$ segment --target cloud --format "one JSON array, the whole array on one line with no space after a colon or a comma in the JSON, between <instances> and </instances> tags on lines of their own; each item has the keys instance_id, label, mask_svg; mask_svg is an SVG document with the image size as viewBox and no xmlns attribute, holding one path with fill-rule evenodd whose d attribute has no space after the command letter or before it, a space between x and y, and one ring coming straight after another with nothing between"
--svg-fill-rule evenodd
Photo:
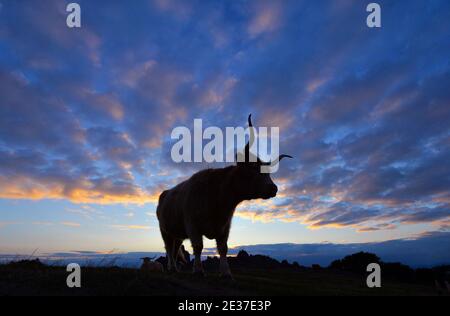
<instances>
[{"instance_id":1,"label":"cloud","mask_svg":"<svg viewBox=\"0 0 450 316\"><path fill-rule=\"evenodd\" d=\"M111 227L122 231L137 230L150 230L151 228L150 226L136 225L111 225Z\"/></svg>"},{"instance_id":2,"label":"cloud","mask_svg":"<svg viewBox=\"0 0 450 316\"><path fill-rule=\"evenodd\" d=\"M253 38L262 34L272 32L276 30L280 27L282 19L282 11L281 2L265 1L258 1L253 3L256 5L252 8L252 17L249 23L247 32L248 31L249 35Z\"/></svg>"},{"instance_id":3,"label":"cloud","mask_svg":"<svg viewBox=\"0 0 450 316\"><path fill-rule=\"evenodd\" d=\"M55 224L52 222L40 221L36 221L31 223L34 225L41 226L51 226Z\"/></svg>"},{"instance_id":4,"label":"cloud","mask_svg":"<svg viewBox=\"0 0 450 316\"><path fill-rule=\"evenodd\" d=\"M67 221L59 223L64 226L73 227L80 227L81 225L80 223L74 222L68 222Z\"/></svg>"},{"instance_id":5,"label":"cloud","mask_svg":"<svg viewBox=\"0 0 450 316\"><path fill-rule=\"evenodd\" d=\"M137 148L127 134L108 127L82 127L79 120L65 103L39 88L34 87L20 81L11 74L0 71L0 80L5 97L1 111L2 115L0 132L3 145L0 149L2 165L0 177L1 197L17 199L40 199L44 198L67 199L77 202L110 203L144 203L155 199L154 195L135 184L132 172L142 172L143 157L145 153Z\"/></svg>"},{"instance_id":6,"label":"cloud","mask_svg":"<svg viewBox=\"0 0 450 316\"><path fill-rule=\"evenodd\" d=\"M7 226L20 224L20 222L6 221L0 221L0 228L3 228Z\"/></svg>"},{"instance_id":7,"label":"cloud","mask_svg":"<svg viewBox=\"0 0 450 316\"><path fill-rule=\"evenodd\" d=\"M189 18L191 15L193 10L192 5L193 7L192 2L188 2L181 0L153 0L152 2L156 8L162 12L167 13L165 12L172 14L179 19L183 20Z\"/></svg>"},{"instance_id":8,"label":"cloud","mask_svg":"<svg viewBox=\"0 0 450 316\"><path fill-rule=\"evenodd\" d=\"M27 177L20 176L16 177L0 177L1 198L12 199L29 199L33 200L48 199L66 199L78 203L86 203L105 204L122 203L143 204L156 201L159 194L146 193L142 190L132 185L125 183L120 183L107 179L97 179L93 180L83 179L45 179L41 178L37 179Z\"/></svg>"},{"instance_id":9,"label":"cloud","mask_svg":"<svg viewBox=\"0 0 450 316\"><path fill-rule=\"evenodd\" d=\"M76 30L76 32L66 26L66 3L55 0L45 0L39 3L32 2L28 3L26 7L15 3L8 3L4 8L10 18L5 21L2 25L6 39L19 49L18 54L27 60L39 59L47 54L44 54L41 48L45 46L47 53L51 55L55 53L62 54L75 54L93 66L98 67L101 63L101 57L100 53L102 43L100 38L91 28L85 27ZM84 15L83 20L85 22L88 15Z\"/></svg>"},{"instance_id":10,"label":"cloud","mask_svg":"<svg viewBox=\"0 0 450 316\"><path fill-rule=\"evenodd\" d=\"M414 1L406 7L400 3L383 2L385 27L375 33L363 25L365 11L361 3L333 4L318 2L235 1L206 3L178 1L151 1L129 8L120 3L110 3L106 19L95 19L87 13L82 20L90 27L78 31L65 28L65 7L60 2L48 0L29 4L26 8L15 2L4 4L2 14L8 12L9 19L0 20L1 50L0 61L0 197L6 199L63 199L78 203L155 203L160 192L187 178L201 168L222 165L176 164L170 160L171 130L179 125L190 126L194 118L203 118L205 125L222 127L244 125L249 112L254 114L256 126L280 126L281 151L296 157L283 163L273 180L280 186L279 197L268 203L254 202L241 205L236 214L241 217L262 222L296 222L312 229L324 227L351 228L362 233L392 229L418 223L446 227L450 216L449 178L450 130L449 89L450 77L448 37L450 32L443 12L450 12L446 1L428 2Z\"/></svg>"}]
</instances>

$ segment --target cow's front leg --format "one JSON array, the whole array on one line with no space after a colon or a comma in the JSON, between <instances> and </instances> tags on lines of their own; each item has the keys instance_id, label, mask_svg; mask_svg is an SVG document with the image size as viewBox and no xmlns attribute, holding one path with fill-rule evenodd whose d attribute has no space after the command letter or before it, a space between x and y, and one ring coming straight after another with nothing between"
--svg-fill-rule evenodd
<instances>
[{"instance_id":1,"label":"cow's front leg","mask_svg":"<svg viewBox=\"0 0 450 316\"><path fill-rule=\"evenodd\" d=\"M174 242L174 238L172 237L167 233L163 230L161 228L161 233L164 241L166 252L167 264L167 268L168 272L170 272L177 271L176 262L175 260L174 262L173 252Z\"/></svg>"},{"instance_id":2,"label":"cow's front leg","mask_svg":"<svg viewBox=\"0 0 450 316\"><path fill-rule=\"evenodd\" d=\"M202 236L200 235L194 235L196 236L191 236L191 240L192 246L194 253L194 263L193 270L194 274L204 275L204 272L201 259L201 255L203 247L203 243Z\"/></svg>"},{"instance_id":3,"label":"cow's front leg","mask_svg":"<svg viewBox=\"0 0 450 316\"><path fill-rule=\"evenodd\" d=\"M220 273L222 278L231 279L233 279L232 276L227 259L228 246L227 245L227 237L228 236L216 239L217 249L220 256Z\"/></svg>"}]
</instances>

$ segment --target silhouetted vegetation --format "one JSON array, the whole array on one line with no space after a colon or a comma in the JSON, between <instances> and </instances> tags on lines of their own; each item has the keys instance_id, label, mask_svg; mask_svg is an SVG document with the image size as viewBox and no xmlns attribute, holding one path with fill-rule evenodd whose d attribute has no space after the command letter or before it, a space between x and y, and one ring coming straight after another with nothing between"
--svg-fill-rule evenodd
<instances>
[{"instance_id":1,"label":"silhouetted vegetation","mask_svg":"<svg viewBox=\"0 0 450 316\"><path fill-rule=\"evenodd\" d=\"M359 273L366 273L366 267L371 263L380 263L380 258L374 254L370 253L363 252L359 252L354 254L347 256L342 259L336 260L331 263L329 267L333 269L344 270Z\"/></svg>"},{"instance_id":2,"label":"silhouetted vegetation","mask_svg":"<svg viewBox=\"0 0 450 316\"><path fill-rule=\"evenodd\" d=\"M207 272L205 279L192 275L192 263L188 252L184 253L188 263L184 265L181 273L172 274L119 267L82 267L82 288L69 289L66 285L66 278L68 274L65 267L44 265L39 259L18 261L0 265L0 295L438 295L448 295L449 272L450 266L441 266L429 269L413 269L401 263L384 263L376 255L368 253L357 253L332 262L328 268L323 268L318 265L314 268L303 267L297 262L280 261L264 255L252 255L243 250L234 257L230 257L229 261L235 271L235 282L219 280L218 257L209 257L203 262ZM367 263L378 262L382 270L382 287L374 289L366 287ZM164 265L166 261L163 256L156 260Z\"/></svg>"},{"instance_id":3,"label":"silhouetted vegetation","mask_svg":"<svg viewBox=\"0 0 450 316\"><path fill-rule=\"evenodd\" d=\"M380 264L383 278L404 282L428 285L434 285L445 290L450 282L450 265L431 268L420 268L415 270L409 266L396 262L382 262L379 257L374 254L365 252L359 252L334 261L330 264L329 269L347 271L361 275L367 273L366 268L369 263L376 263Z\"/></svg>"},{"instance_id":4,"label":"silhouetted vegetation","mask_svg":"<svg viewBox=\"0 0 450 316\"><path fill-rule=\"evenodd\" d=\"M443 266L432 268L422 268L416 270L406 265L396 262L391 263L387 262L382 262L378 256L374 254L366 252L359 252L334 261L327 268L323 268L318 264L313 264L310 269L302 266L297 262L290 263L286 260L279 261L268 256L260 255L250 255L244 250L240 250L237 256L228 258L230 265L233 269L264 269L268 270L275 269L289 271L309 270L318 271L326 269L334 271L339 271L351 273L363 277L367 275L366 267L371 263L377 263L381 265L383 279L423 285L436 286L436 281L444 289L446 289L445 281L450 282L449 276L450 266ZM219 257L208 257L203 262L206 271L213 272L217 272L219 261ZM192 260L189 264L182 266L182 271L189 272L192 268ZM157 260L165 266L166 262L165 257L161 257ZM185 256L189 259L189 253Z\"/></svg>"}]
</instances>

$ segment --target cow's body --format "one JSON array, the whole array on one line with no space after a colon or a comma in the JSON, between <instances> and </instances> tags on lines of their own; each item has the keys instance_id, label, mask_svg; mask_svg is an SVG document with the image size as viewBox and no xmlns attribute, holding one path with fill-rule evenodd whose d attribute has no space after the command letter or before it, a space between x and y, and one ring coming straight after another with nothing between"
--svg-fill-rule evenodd
<instances>
[{"instance_id":1,"label":"cow's body","mask_svg":"<svg viewBox=\"0 0 450 316\"><path fill-rule=\"evenodd\" d=\"M189 238L193 244L195 260L194 267L196 272L203 273L200 260L200 254L203 247L202 236L212 239L216 239L221 259L221 268L223 276L231 276L226 259L227 248L226 244L234 211L241 199L238 194L230 196L237 173L236 165L225 168L203 170L195 174L190 178L171 189L163 192L160 196L157 211L157 215L160 225L160 229L165 243L168 256L168 270L177 270L176 262L182 240Z\"/></svg>"},{"instance_id":2,"label":"cow's body","mask_svg":"<svg viewBox=\"0 0 450 316\"><path fill-rule=\"evenodd\" d=\"M269 175L260 171L261 166L267 164L260 161L250 162L249 144L247 144L244 152L245 158L243 162L238 162L236 165L218 169L208 169L198 172L185 181L172 188L161 193L157 209L157 215L167 254L168 264L168 270L177 270L177 258L180 254L180 247L184 239L190 238L194 252L194 272L204 274L201 262L201 254L203 247L203 236L216 240L218 250L220 257L220 268L222 276L231 277L226 257L228 249L227 242L232 219L236 207L241 201L261 198L266 199L274 197L277 192L277 187L273 182ZM291 157L286 155L280 155L277 162L285 157ZM252 128L250 116L248 125ZM254 138L251 133L251 143Z\"/></svg>"},{"instance_id":3,"label":"cow's body","mask_svg":"<svg viewBox=\"0 0 450 316\"><path fill-rule=\"evenodd\" d=\"M175 238L184 240L189 237L188 230L193 229L210 239L215 239L223 235L230 226L232 217L236 206L240 201L236 198L230 201L229 191L233 184L234 166L220 169L211 169L203 170L195 174L190 178L171 189L163 192L160 197L157 212L158 219L160 223L160 228Z\"/></svg>"}]
</instances>

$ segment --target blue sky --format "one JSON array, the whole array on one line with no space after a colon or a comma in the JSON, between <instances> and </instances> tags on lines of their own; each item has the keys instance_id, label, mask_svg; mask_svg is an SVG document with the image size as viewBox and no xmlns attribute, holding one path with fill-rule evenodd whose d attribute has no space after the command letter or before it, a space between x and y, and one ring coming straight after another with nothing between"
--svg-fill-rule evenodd
<instances>
[{"instance_id":1,"label":"blue sky","mask_svg":"<svg viewBox=\"0 0 450 316\"><path fill-rule=\"evenodd\" d=\"M231 246L274 243L369 242L418 236L427 232L448 231L450 220L450 168L448 162L450 146L450 3L446 1L379 1L382 8L382 29L370 29L365 25L367 1L132 1L78 1L82 10L82 29L66 28L66 1L0 1L0 253L83 250L102 251L161 251L163 247L155 215L156 199L159 193L206 166L202 164L175 164L170 160L171 132L175 126L192 126L194 118L202 118L204 126L242 126L251 112L256 126L280 126L280 151L293 155L295 159L283 162L273 179L281 189L277 199L241 204L237 210L230 238Z\"/></svg>"}]
</instances>

